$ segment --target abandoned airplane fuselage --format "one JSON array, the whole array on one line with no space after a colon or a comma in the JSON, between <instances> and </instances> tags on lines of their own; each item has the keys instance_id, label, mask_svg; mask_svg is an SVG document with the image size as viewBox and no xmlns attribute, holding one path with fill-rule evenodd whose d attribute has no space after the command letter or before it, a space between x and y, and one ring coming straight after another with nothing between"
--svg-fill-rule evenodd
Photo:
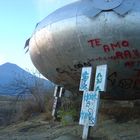
<instances>
[{"instance_id":1,"label":"abandoned airplane fuselage","mask_svg":"<svg viewBox=\"0 0 140 140\"><path fill-rule=\"evenodd\" d=\"M123 100L130 99L135 99L140 98L140 1L138 0L96 0L81 0L61 8L57 10L38 23L29 43L29 49L32 61L36 67L46 78L55 83L63 86L67 89L74 91L78 91L79 87L80 76L82 67L91 66L95 69L97 65L106 64L108 65L107 92L102 94L102 98L113 99L119 99Z\"/></svg>"}]
</instances>

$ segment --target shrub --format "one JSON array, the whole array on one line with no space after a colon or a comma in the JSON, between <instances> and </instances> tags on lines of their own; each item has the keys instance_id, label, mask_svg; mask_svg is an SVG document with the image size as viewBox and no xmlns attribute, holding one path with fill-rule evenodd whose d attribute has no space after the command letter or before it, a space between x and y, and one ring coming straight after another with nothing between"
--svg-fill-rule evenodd
<instances>
[{"instance_id":1,"label":"shrub","mask_svg":"<svg viewBox=\"0 0 140 140\"><path fill-rule=\"evenodd\" d=\"M58 116L60 119L62 124L65 125L72 124L74 121L77 114L76 115L76 110L74 109L70 109L72 110L66 110L68 111L62 110L58 111Z\"/></svg>"}]
</instances>

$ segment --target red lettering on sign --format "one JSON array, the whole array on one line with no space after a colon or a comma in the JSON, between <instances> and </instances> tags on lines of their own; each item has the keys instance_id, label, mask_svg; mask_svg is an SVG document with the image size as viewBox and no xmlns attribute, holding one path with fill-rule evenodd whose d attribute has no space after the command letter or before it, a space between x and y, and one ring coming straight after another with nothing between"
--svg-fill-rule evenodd
<instances>
[{"instance_id":1,"label":"red lettering on sign","mask_svg":"<svg viewBox=\"0 0 140 140\"><path fill-rule=\"evenodd\" d=\"M89 45L92 47L96 46L100 46L101 44L101 40L99 39L91 39L93 40L88 40Z\"/></svg>"}]
</instances>

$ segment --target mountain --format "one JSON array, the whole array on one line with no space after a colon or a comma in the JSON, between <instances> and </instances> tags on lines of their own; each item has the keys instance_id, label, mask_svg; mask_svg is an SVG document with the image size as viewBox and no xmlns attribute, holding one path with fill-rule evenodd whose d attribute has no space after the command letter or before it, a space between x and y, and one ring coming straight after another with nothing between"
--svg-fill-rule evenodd
<instances>
[{"instance_id":1,"label":"mountain","mask_svg":"<svg viewBox=\"0 0 140 140\"><path fill-rule=\"evenodd\" d=\"M10 63L6 63L2 65L0 65L0 95L18 95L16 94L27 92L27 93L31 91L30 90L37 87L40 90L48 91L53 90L54 86L51 82L42 78L37 77L36 75L32 75L32 74L24 70L15 64Z\"/></svg>"}]
</instances>

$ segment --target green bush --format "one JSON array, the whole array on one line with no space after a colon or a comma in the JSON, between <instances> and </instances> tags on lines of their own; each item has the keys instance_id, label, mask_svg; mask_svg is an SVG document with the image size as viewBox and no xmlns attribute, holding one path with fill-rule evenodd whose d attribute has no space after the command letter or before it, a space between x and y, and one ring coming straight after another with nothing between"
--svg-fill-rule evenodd
<instances>
[{"instance_id":1,"label":"green bush","mask_svg":"<svg viewBox=\"0 0 140 140\"><path fill-rule=\"evenodd\" d=\"M68 125L73 123L74 122L77 115L76 110L74 109L66 110L68 111L61 109L63 110L58 111L58 117L59 117L62 124L63 125Z\"/></svg>"}]
</instances>

